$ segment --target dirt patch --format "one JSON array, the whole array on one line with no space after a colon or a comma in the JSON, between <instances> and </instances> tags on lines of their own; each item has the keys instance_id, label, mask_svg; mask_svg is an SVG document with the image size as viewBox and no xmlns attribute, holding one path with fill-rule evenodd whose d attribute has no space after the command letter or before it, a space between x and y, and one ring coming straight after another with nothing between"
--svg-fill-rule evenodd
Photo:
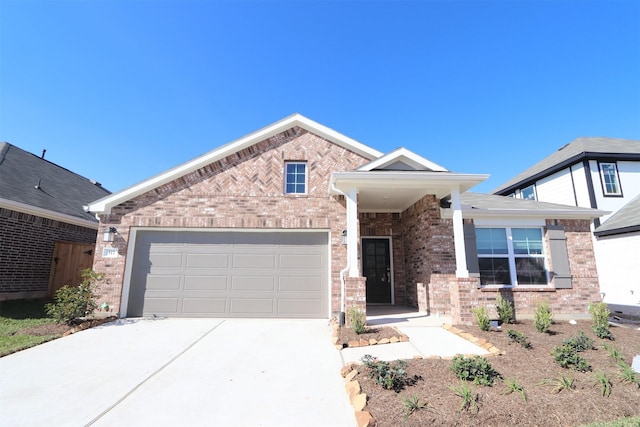
<instances>
[{"instance_id":1,"label":"dirt patch","mask_svg":"<svg viewBox=\"0 0 640 427\"><path fill-rule=\"evenodd\" d=\"M23 329L17 332L17 334L40 336L64 336L83 330L116 320L115 316L97 319L88 319L80 320L76 323L72 325L65 324L51 323Z\"/></svg>"},{"instance_id":2,"label":"dirt patch","mask_svg":"<svg viewBox=\"0 0 640 427\"><path fill-rule=\"evenodd\" d=\"M590 322L580 322L576 325L565 323L553 324L550 334L537 333L531 321L513 325L505 325L498 331L484 332L475 327L459 327L478 337L486 339L506 354L487 358L504 379L515 379L525 391L527 403L519 393L506 394L506 385L500 380L491 387L470 384L479 397L479 409L477 413L459 411L462 400L449 387L461 384L450 369L451 361L440 359L408 360L408 377L418 376L422 379L398 393L380 388L364 371L355 376L369 400L365 409L372 414L378 426L422 426L426 425L451 426L481 425L486 426L575 426L596 421L604 421L640 414L640 389L637 385L624 383L618 377L619 369L603 346L603 342L612 345L622 353L624 361L630 365L634 356L640 353L640 331L620 326L610 328L616 341L600 340L592 333ZM580 352L592 366L592 372L581 373L559 367L551 355L552 349L580 331L593 339L596 349ZM552 393L552 387L539 384L544 381L559 378L561 374L575 378L575 390ZM532 348L527 350L507 337L507 328L522 332L530 341ZM427 404L427 408L416 411L407 417L403 399L414 397ZM593 374L604 372L612 384L610 397L602 397L600 387Z\"/></svg>"}]
</instances>

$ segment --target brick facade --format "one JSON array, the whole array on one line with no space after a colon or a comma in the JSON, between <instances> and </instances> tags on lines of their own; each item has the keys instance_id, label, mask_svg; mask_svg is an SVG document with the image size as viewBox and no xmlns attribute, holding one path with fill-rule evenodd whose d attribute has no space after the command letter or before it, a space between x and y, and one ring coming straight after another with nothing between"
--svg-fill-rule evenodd
<instances>
[{"instance_id":1,"label":"brick facade","mask_svg":"<svg viewBox=\"0 0 640 427\"><path fill-rule=\"evenodd\" d=\"M90 244L95 244L97 231L92 229L2 208L0 208L0 299L34 298L47 296L53 255L56 241L76 242Z\"/></svg>"}]
</instances>

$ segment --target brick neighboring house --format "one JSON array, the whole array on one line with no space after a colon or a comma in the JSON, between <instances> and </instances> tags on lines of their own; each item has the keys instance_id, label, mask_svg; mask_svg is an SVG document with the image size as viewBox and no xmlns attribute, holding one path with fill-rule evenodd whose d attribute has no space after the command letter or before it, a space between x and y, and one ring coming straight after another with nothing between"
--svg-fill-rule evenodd
<instances>
[{"instance_id":1,"label":"brick neighboring house","mask_svg":"<svg viewBox=\"0 0 640 427\"><path fill-rule=\"evenodd\" d=\"M98 226L95 216L84 211L82 205L111 193L98 184L44 159L44 155L37 156L4 141L0 146L0 300L46 297L67 281L77 280L79 275L76 266L81 265L91 267ZM88 255L83 251L92 251Z\"/></svg>"},{"instance_id":2,"label":"brick neighboring house","mask_svg":"<svg viewBox=\"0 0 640 427\"><path fill-rule=\"evenodd\" d=\"M541 297L549 300L556 313L585 314L588 303L598 300L598 285L589 226L603 211L464 192L486 179L487 175L454 173L404 148L384 154L296 113L273 124L133 186L90 203L89 209L100 215L100 231L115 229L113 242L97 241L94 269L107 274L112 282L100 288L100 299L123 317L148 316L174 316L327 318L340 315L354 305L366 311L366 304L391 304L417 307L426 312L452 315L455 322L472 322L471 308L479 304L492 304L499 291L515 302L518 316L530 315Z\"/></svg>"}]
</instances>

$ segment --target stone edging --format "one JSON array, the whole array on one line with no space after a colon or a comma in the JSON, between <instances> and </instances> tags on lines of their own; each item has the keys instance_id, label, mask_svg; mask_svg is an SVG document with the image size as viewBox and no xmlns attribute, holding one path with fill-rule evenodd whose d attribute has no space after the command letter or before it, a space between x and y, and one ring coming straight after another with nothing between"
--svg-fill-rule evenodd
<instances>
[{"instance_id":1,"label":"stone edging","mask_svg":"<svg viewBox=\"0 0 640 427\"><path fill-rule=\"evenodd\" d=\"M361 392L361 387L359 382L353 378L360 372L356 369L359 365L351 363L352 364L345 365L341 370L341 374L345 381L345 388L355 412L356 423L358 427L374 427L377 423L369 412L364 410L367 403L367 395Z\"/></svg>"},{"instance_id":2,"label":"stone edging","mask_svg":"<svg viewBox=\"0 0 640 427\"><path fill-rule=\"evenodd\" d=\"M397 336L393 336L389 338L385 338L378 340L372 338L368 340L362 338L362 339L355 341L350 341L347 343L338 343L340 326L336 321L332 321L331 324L333 330L332 335L332 342L336 347L339 350L350 347L360 347L401 342L408 342L410 337L400 332L396 328L388 326L397 333Z\"/></svg>"},{"instance_id":3,"label":"stone edging","mask_svg":"<svg viewBox=\"0 0 640 427\"><path fill-rule=\"evenodd\" d=\"M505 352L500 350L495 346L483 338L479 338L474 336L473 335L453 326L453 325L446 323L445 322L442 326L444 329L449 331L460 337L477 345L490 352L490 355L494 356L507 354Z\"/></svg>"}]
</instances>

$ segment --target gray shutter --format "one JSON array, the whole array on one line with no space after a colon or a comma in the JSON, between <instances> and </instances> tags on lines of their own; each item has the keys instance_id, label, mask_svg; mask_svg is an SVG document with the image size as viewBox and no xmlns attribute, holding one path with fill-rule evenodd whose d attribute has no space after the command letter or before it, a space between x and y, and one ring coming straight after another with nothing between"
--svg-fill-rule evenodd
<instances>
[{"instance_id":1,"label":"gray shutter","mask_svg":"<svg viewBox=\"0 0 640 427\"><path fill-rule=\"evenodd\" d=\"M477 252L477 246L476 241L475 228L474 224L470 223L463 224L464 234L464 238L466 257L467 268L470 274L478 276L479 274L479 266Z\"/></svg>"},{"instance_id":2,"label":"gray shutter","mask_svg":"<svg viewBox=\"0 0 640 427\"><path fill-rule=\"evenodd\" d=\"M553 269L551 273L556 289L568 289L572 288L572 281L569 263L566 240L564 229L562 226L548 226L547 229L549 239L549 243L551 255L551 262Z\"/></svg>"}]
</instances>

